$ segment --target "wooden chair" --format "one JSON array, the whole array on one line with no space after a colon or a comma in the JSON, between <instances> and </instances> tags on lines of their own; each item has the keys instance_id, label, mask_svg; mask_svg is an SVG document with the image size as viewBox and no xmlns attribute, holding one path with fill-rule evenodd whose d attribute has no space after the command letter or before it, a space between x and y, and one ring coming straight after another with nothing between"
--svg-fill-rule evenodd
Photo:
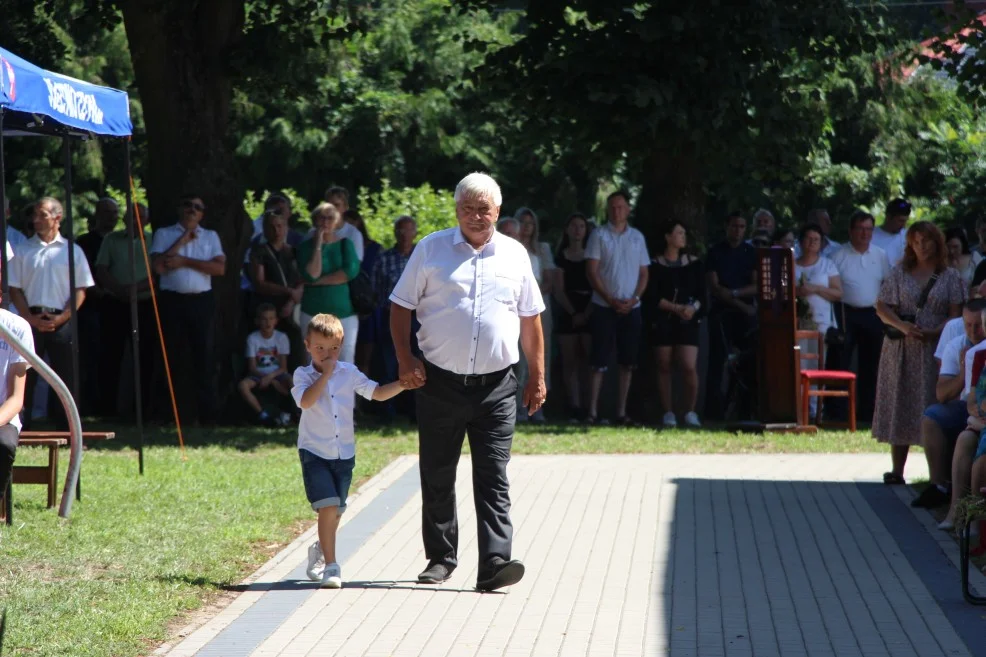
<instances>
[{"instance_id":1,"label":"wooden chair","mask_svg":"<svg viewBox=\"0 0 986 657\"><path fill-rule=\"evenodd\" d=\"M810 330L797 330L794 338L799 344L801 340L815 341L816 353L801 353L800 359L818 361L817 369L800 370L801 414L802 422L808 424L810 417L810 401L812 397L819 398L815 418L815 425L821 426L823 399L827 397L848 397L849 413L849 423L828 423L837 426L848 426L851 431L856 432L856 375L850 371L824 370L824 343L822 334L818 331ZM825 388L834 384L847 387L834 390ZM812 384L818 385L820 389L812 390Z\"/></svg>"}]
</instances>

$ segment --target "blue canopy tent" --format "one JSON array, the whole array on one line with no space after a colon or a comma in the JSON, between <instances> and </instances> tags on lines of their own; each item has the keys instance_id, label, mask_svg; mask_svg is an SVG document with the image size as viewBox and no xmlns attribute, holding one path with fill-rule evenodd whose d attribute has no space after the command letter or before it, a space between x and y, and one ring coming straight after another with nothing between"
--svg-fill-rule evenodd
<instances>
[{"instance_id":1,"label":"blue canopy tent","mask_svg":"<svg viewBox=\"0 0 986 657\"><path fill-rule=\"evenodd\" d=\"M89 139L103 137L128 139L125 151L127 213L133 213L133 200L131 195L129 141L132 131L128 95L123 91L95 85L40 68L0 47L0 171L0 209L5 205L4 142L10 136L39 136L62 137L63 143L65 194L65 214L69 251L70 289L76 290L74 240L72 214L71 152L70 144L73 139ZM135 286L131 286L131 312L137 421L140 437L139 454L140 472L143 473L143 441L137 321L137 303ZM5 249L0 247L0 272L4 304L8 303L8 266ZM67 478L60 513L67 516L71 501L71 491L70 478L77 480L77 464L75 476ZM135 263L133 221L127 221L130 244L131 271L136 273ZM74 386L73 395L78 399L79 374L78 351L76 347L73 362ZM7 242L7 220L4 212L0 212L0 246ZM75 304L71 304L71 327L73 344L78 345ZM78 419L77 412L66 409L71 421L72 414ZM73 458L77 447L73 439ZM78 447L81 458L81 436Z\"/></svg>"}]
</instances>

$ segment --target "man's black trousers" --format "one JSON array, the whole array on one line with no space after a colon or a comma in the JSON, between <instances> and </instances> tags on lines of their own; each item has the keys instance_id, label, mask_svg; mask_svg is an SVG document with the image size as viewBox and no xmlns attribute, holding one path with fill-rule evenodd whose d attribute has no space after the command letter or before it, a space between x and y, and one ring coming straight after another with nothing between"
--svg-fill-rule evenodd
<instances>
[{"instance_id":1,"label":"man's black trousers","mask_svg":"<svg viewBox=\"0 0 986 657\"><path fill-rule=\"evenodd\" d=\"M478 580L493 576L493 567L511 559L512 527L509 516L510 502L506 469L509 460L516 417L517 380L511 369L481 377L463 377L426 363L427 383L417 393L417 416L419 431L419 462L422 496L422 530L425 553L430 563L441 563L452 569L457 565L458 529L455 492L456 471L464 438L467 434L470 444L479 556Z\"/></svg>"}]
</instances>

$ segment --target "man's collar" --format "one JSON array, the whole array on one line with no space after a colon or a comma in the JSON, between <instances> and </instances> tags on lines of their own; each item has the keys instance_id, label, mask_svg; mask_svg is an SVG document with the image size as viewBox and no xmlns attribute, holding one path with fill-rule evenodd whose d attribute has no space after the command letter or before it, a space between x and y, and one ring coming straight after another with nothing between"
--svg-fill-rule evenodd
<instances>
[{"instance_id":1,"label":"man's collar","mask_svg":"<svg viewBox=\"0 0 986 657\"><path fill-rule=\"evenodd\" d=\"M45 245L59 243L63 243L67 240L62 236L60 232L56 232L54 239L50 242L44 242L41 238L39 234L35 234L32 239L36 240L40 244Z\"/></svg>"},{"instance_id":2,"label":"man's collar","mask_svg":"<svg viewBox=\"0 0 986 657\"><path fill-rule=\"evenodd\" d=\"M512 239L501 234L494 227L492 235L489 241L478 249L476 249L466 239L460 227L457 226L453 236L453 246L464 243L476 251L482 251L488 246L495 250L496 243L505 239Z\"/></svg>"}]
</instances>

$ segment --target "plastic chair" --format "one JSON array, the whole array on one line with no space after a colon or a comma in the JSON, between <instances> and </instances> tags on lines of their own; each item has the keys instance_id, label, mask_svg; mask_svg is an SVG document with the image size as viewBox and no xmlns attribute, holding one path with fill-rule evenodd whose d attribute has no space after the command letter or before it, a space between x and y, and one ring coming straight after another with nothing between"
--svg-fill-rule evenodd
<instances>
[{"instance_id":1,"label":"plastic chair","mask_svg":"<svg viewBox=\"0 0 986 657\"><path fill-rule=\"evenodd\" d=\"M801 390L801 413L802 421L807 424L810 417L810 399L814 397L819 398L814 421L817 426L821 426L822 406L825 397L848 397L849 413L849 423L828 423L835 426L848 426L850 431L856 432L856 376L853 372L824 369L824 342L820 332L812 330L797 330L795 338L798 343L803 340L814 341L816 345L816 354L801 353L801 360L813 360L818 362L818 369L800 370ZM826 389L833 384L847 386L839 389ZM820 386L816 391L810 387L814 384Z\"/></svg>"}]
</instances>

